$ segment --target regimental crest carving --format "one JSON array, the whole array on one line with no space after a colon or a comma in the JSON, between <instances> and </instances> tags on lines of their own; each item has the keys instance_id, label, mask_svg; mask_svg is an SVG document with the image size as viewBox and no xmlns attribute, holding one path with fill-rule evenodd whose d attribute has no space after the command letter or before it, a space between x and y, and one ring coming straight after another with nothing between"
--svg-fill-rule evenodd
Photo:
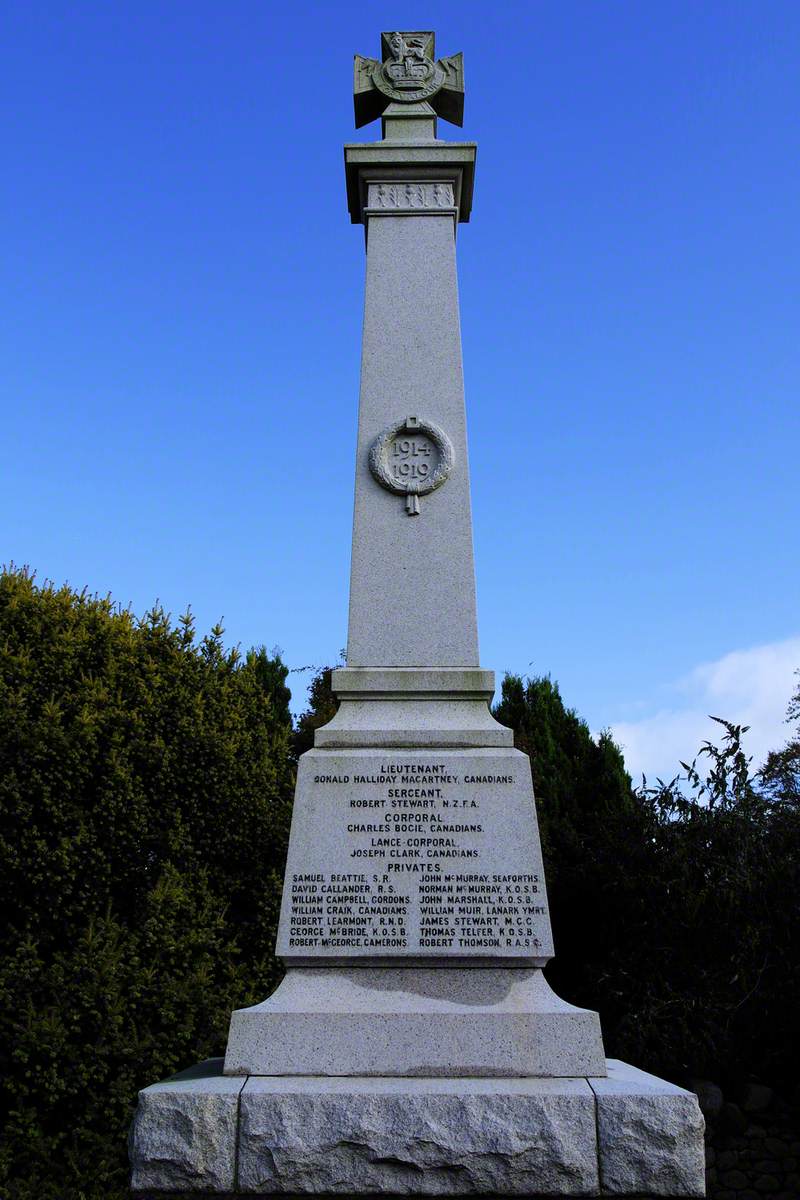
<instances>
[{"instance_id":1,"label":"regimental crest carving","mask_svg":"<svg viewBox=\"0 0 800 1200\"><path fill-rule=\"evenodd\" d=\"M381 33L382 62L355 55L354 80L355 127L360 127L379 117L390 103L429 103L436 114L459 126L463 123L464 90L463 57L461 53L435 61L434 32L395 32Z\"/></svg>"},{"instance_id":2,"label":"regimental crest carving","mask_svg":"<svg viewBox=\"0 0 800 1200\"><path fill-rule=\"evenodd\" d=\"M406 497L406 511L410 516L420 515L419 497L433 491L445 482L452 471L454 460L453 446L445 432L439 426L415 416L410 416L382 432L371 445L369 456L369 466L375 480L383 487L392 492Z\"/></svg>"}]
</instances>

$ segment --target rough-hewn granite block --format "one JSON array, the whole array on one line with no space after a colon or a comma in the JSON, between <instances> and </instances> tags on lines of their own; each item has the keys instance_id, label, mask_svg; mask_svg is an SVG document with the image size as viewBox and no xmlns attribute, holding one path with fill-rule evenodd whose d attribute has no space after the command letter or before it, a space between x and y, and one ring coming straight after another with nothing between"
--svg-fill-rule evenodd
<instances>
[{"instance_id":1,"label":"rough-hewn granite block","mask_svg":"<svg viewBox=\"0 0 800 1200\"><path fill-rule=\"evenodd\" d=\"M604 1193L621 1195L648 1194L659 1196L705 1196L704 1123L696 1095L617 1060L608 1060L608 1077L588 1080L597 1098L597 1120L601 1186Z\"/></svg>"},{"instance_id":2,"label":"rough-hewn granite block","mask_svg":"<svg viewBox=\"0 0 800 1200\"><path fill-rule=\"evenodd\" d=\"M245 1193L318 1193L341 1194L386 1193L444 1195L495 1193L510 1195L551 1194L581 1196L598 1194L594 1095L584 1079L531 1079L481 1080L341 1078L250 1078L242 1093L238 1188Z\"/></svg>"},{"instance_id":3,"label":"rough-hewn granite block","mask_svg":"<svg viewBox=\"0 0 800 1200\"><path fill-rule=\"evenodd\" d=\"M223 1059L209 1059L189 1069L141 1091L129 1139L129 1152L132 1170L131 1189L135 1192L157 1191L174 1192L225 1193L234 1191L238 1108L239 1094L245 1081L241 1078L228 1078L222 1075Z\"/></svg>"}]
</instances>

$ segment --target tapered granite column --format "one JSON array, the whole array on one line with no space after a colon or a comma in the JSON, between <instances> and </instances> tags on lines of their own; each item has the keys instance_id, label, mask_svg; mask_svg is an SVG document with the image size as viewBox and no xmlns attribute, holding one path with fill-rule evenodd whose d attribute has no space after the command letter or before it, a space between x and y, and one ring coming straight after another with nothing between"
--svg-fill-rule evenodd
<instances>
[{"instance_id":1,"label":"tapered granite column","mask_svg":"<svg viewBox=\"0 0 800 1200\"><path fill-rule=\"evenodd\" d=\"M344 147L350 219L364 225L367 259L351 569L347 667L334 672L334 687L342 704L335 720L317 734L318 748L378 745L512 746L511 734L492 719L487 706L494 689L494 673L479 668L469 475L456 266L457 223L468 220L471 208L476 150L475 143L448 143L436 139L436 115L428 102L390 103L383 115L383 141Z\"/></svg>"},{"instance_id":2,"label":"tapered granite column","mask_svg":"<svg viewBox=\"0 0 800 1200\"><path fill-rule=\"evenodd\" d=\"M367 262L347 655L348 667L478 667L478 648L468 463L455 254L456 210L453 194L461 172L440 172L445 182L429 183L423 170L398 166L383 173L390 183L366 182L366 203L361 213L366 229ZM369 467L370 449L385 428L414 417L435 423L445 431L453 448L453 464L445 484L419 500L419 515L408 514L399 496L377 485ZM398 455L390 467L429 468L436 451L429 439L408 433L393 443L398 448L406 441L425 453ZM424 154L424 141L413 146Z\"/></svg>"}]
</instances>

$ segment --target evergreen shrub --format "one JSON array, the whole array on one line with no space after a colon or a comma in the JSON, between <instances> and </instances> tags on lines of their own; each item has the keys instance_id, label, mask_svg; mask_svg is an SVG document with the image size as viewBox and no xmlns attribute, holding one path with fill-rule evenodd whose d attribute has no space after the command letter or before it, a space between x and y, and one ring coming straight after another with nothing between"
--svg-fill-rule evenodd
<instances>
[{"instance_id":1,"label":"evergreen shrub","mask_svg":"<svg viewBox=\"0 0 800 1200\"><path fill-rule=\"evenodd\" d=\"M505 677L495 716L514 729L516 746L530 754L543 847L556 954L546 972L553 988L568 1001L600 1010L607 1053L680 1083L701 1076L735 1086L752 1077L793 1089L800 1069L800 1042L795 1031L800 1000L800 747L797 737L782 751L770 755L765 771L753 776L741 742L746 729L721 719L721 746L708 743L674 780L633 788L621 754L607 733L593 740L587 725L562 702L557 686L546 678ZM789 715L800 717L800 692Z\"/></svg>"},{"instance_id":2,"label":"evergreen shrub","mask_svg":"<svg viewBox=\"0 0 800 1200\"><path fill-rule=\"evenodd\" d=\"M38 583L23 569L0 573L0 1036L0 1194L7 1200L104 1200L127 1195L126 1135L137 1090L205 1056L223 1053L231 1009L263 999L279 979L273 950L294 778L286 670L276 653L223 651L219 626L198 642L189 614L176 625L157 607L141 621L106 600Z\"/></svg>"},{"instance_id":3,"label":"evergreen shrub","mask_svg":"<svg viewBox=\"0 0 800 1200\"><path fill-rule=\"evenodd\" d=\"M5 1200L122 1200L127 1194L126 1136L138 1089L204 1057L223 1053L230 1011L268 995L281 974L273 956L296 758L337 710L328 667L312 681L309 708L292 731L286 670L277 653L224 651L220 627L198 641L189 615L174 625L158 607L139 620L105 599L37 583L26 571L0 572L0 1196ZM721 747L708 744L676 780L633 788L621 754L608 733L595 739L549 679L506 676L495 712L531 759L557 951L547 977L563 998L601 1011L607 1052L681 1083L700 1075L728 1084L754 1077L779 1086L797 1079L800 1049L795 1030L800 990L800 737L770 756L764 771L753 777L742 747L743 729L724 721ZM800 721L800 691L789 716Z\"/></svg>"}]
</instances>

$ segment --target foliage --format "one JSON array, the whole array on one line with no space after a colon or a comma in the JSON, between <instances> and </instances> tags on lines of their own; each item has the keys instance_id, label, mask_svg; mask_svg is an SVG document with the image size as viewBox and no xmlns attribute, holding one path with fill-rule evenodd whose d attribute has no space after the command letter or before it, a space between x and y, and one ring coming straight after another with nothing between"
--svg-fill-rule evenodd
<instances>
[{"instance_id":1,"label":"foliage","mask_svg":"<svg viewBox=\"0 0 800 1200\"><path fill-rule=\"evenodd\" d=\"M309 699L308 708L297 720L293 742L295 754L298 757L313 747L315 731L330 721L336 714L338 707L338 701L332 690L332 667L328 666L317 669L309 687Z\"/></svg>"},{"instance_id":2,"label":"foliage","mask_svg":"<svg viewBox=\"0 0 800 1200\"><path fill-rule=\"evenodd\" d=\"M28 573L11 569L0 574L0 915L4 953L0 966L0 1194L7 1200L117 1200L126 1195L125 1135L137 1089L223 1047L231 1009L260 999L278 982L273 950L296 758L337 710L328 667L314 676L307 709L292 732L285 669L278 653L224 651L220 627L198 641L190 614L175 625L156 607L140 621L111 601L35 583ZM707 744L675 780L634 788L609 734L594 738L550 680L506 676L495 715L514 730L516 745L531 756L557 952L547 972L556 991L574 1003L600 1009L608 1052L680 1081L686 1073L733 1079L749 1072L776 1083L794 1078L799 1065L793 1018L800 999L800 736L796 733L754 777L741 742L746 729L721 720L722 744ZM800 688L788 716L800 724Z\"/></svg>"},{"instance_id":3,"label":"foliage","mask_svg":"<svg viewBox=\"0 0 800 1200\"><path fill-rule=\"evenodd\" d=\"M523 679L507 674L493 715L514 730L516 747L530 755L556 953L547 973L554 990L574 1003L591 1008L601 1007L605 1032L619 1025L626 1014L635 959L631 962L630 949L646 936L647 913L645 895L651 862L648 820L637 800L621 754L607 733L594 740L586 723L564 705L557 685L548 678Z\"/></svg>"},{"instance_id":4,"label":"foliage","mask_svg":"<svg viewBox=\"0 0 800 1200\"><path fill-rule=\"evenodd\" d=\"M137 1090L203 1056L222 1053L231 1008L263 998L278 978L272 955L293 782L286 670L276 653L224 651L219 626L198 642L188 613L175 627L159 607L139 621L111 601L37 583L27 572L11 569L0 574L0 918L4 953L0 965L0 1120L0 1193L9 1200L92 1200L126 1194L125 1136Z\"/></svg>"},{"instance_id":5,"label":"foliage","mask_svg":"<svg viewBox=\"0 0 800 1200\"><path fill-rule=\"evenodd\" d=\"M787 715L787 723L797 722L797 727L793 735L782 749L770 752L765 763L758 776L758 782L765 792L779 808L795 813L800 806L800 683L789 704Z\"/></svg>"},{"instance_id":6,"label":"foliage","mask_svg":"<svg viewBox=\"0 0 800 1200\"><path fill-rule=\"evenodd\" d=\"M749 1073L777 1082L793 1080L800 1065L794 1025L800 999L800 805L798 738L770 757L763 771L753 778L741 740L747 729L719 719L723 734L720 746L706 743L693 763L671 782L631 789L619 752L605 734L595 744L585 724L563 706L557 689L547 678L524 682L507 676L496 716L514 728L516 744L531 754L554 926L556 958L547 972L557 992L574 1002L600 1009L608 1053L673 1078L695 1074L735 1080ZM800 716L800 691L790 710L790 720Z\"/></svg>"}]
</instances>

